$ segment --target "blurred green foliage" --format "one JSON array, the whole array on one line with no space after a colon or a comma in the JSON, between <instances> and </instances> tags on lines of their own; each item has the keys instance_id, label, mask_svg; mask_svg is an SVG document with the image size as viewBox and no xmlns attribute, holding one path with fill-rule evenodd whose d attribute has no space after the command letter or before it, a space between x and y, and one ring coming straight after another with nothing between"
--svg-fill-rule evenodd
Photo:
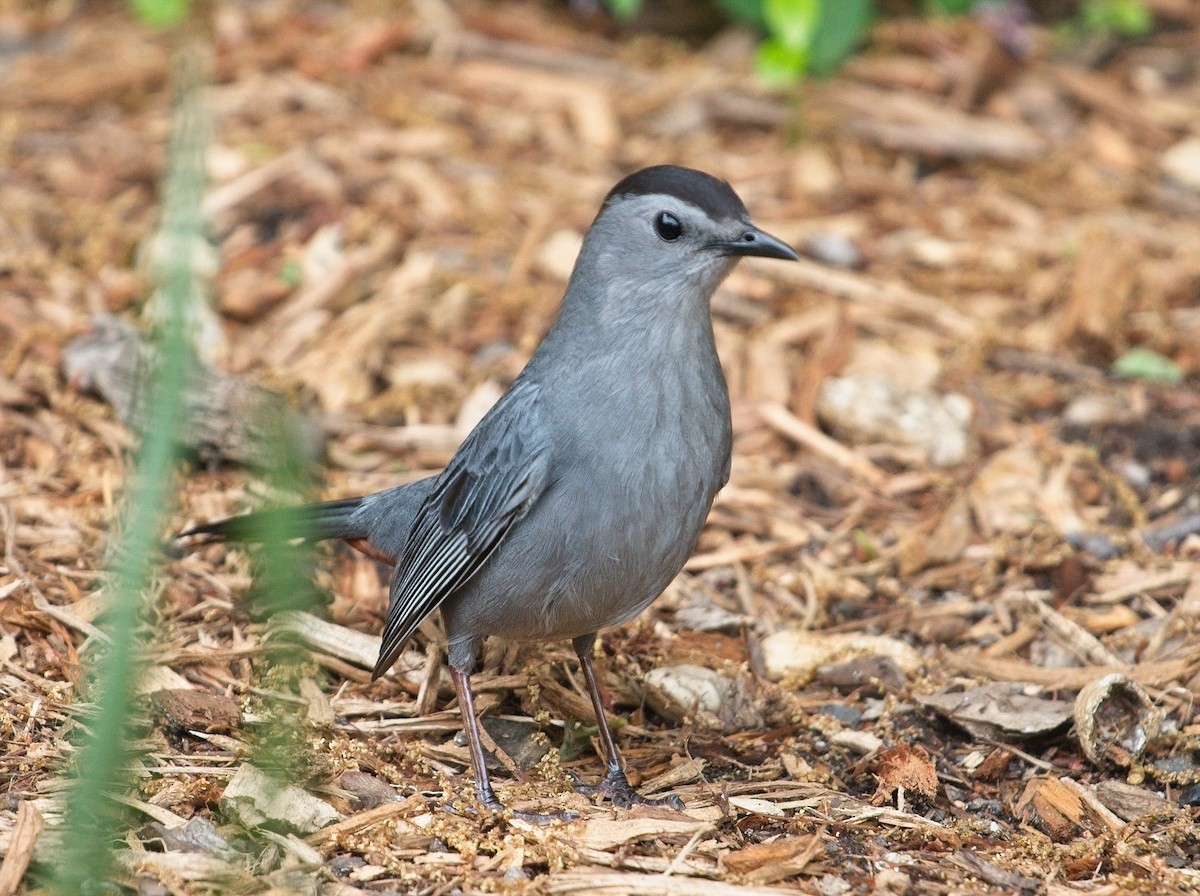
<instances>
[{"instance_id":1,"label":"blurred green foliage","mask_svg":"<svg viewBox=\"0 0 1200 896\"><path fill-rule=\"evenodd\" d=\"M1080 11L1081 22L1085 30L1097 33L1109 33L1132 37L1145 36L1152 28L1152 16L1144 0L1085 0Z\"/></svg>"},{"instance_id":2,"label":"blurred green foliage","mask_svg":"<svg viewBox=\"0 0 1200 896\"><path fill-rule=\"evenodd\" d=\"M980 0L922 0L921 5L922 12L928 16L951 16L968 14Z\"/></svg>"},{"instance_id":3,"label":"blurred green foliage","mask_svg":"<svg viewBox=\"0 0 1200 896\"><path fill-rule=\"evenodd\" d=\"M712 0L729 19L759 29L764 36L756 57L756 71L763 80L773 86L788 86L803 76L825 77L831 74L863 41L877 14L877 0ZM1081 28L1085 32L1140 36L1148 33L1152 26L1152 17L1146 0L1081 0L1077 19L1062 23L1070 30ZM926 16L955 16L967 14L990 3L1002 4L1005 0L918 0L914 5ZM636 16L648 0L605 0L607 8L618 20L627 21Z\"/></svg>"},{"instance_id":4,"label":"blurred green foliage","mask_svg":"<svg viewBox=\"0 0 1200 896\"><path fill-rule=\"evenodd\" d=\"M875 0L713 0L729 19L761 30L765 35L756 59L756 71L769 85L782 86L794 83L805 74L821 77L829 75L861 42L875 17ZM630 20L642 10L645 0L606 0L607 9L619 20Z\"/></svg>"},{"instance_id":5,"label":"blurred green foliage","mask_svg":"<svg viewBox=\"0 0 1200 896\"><path fill-rule=\"evenodd\" d=\"M1176 385L1183 381L1183 373L1179 366L1172 360L1150 349L1135 346L1113 362L1112 367L1113 374L1119 377Z\"/></svg>"},{"instance_id":6,"label":"blurred green foliage","mask_svg":"<svg viewBox=\"0 0 1200 896\"><path fill-rule=\"evenodd\" d=\"M186 17L191 5L191 0L129 0L130 6L136 18L143 23L152 27L167 28L177 25Z\"/></svg>"},{"instance_id":7,"label":"blurred green foliage","mask_svg":"<svg viewBox=\"0 0 1200 896\"><path fill-rule=\"evenodd\" d=\"M153 373L151 405L155 410L140 445L122 517L122 526L114 554L112 573L105 586L105 611L99 623L107 642L88 651L89 671L95 675L88 690L94 707L82 717L83 729L67 799L63 852L53 870L52 892L60 896L75 896L110 881L114 864L113 846L122 838L127 811L117 798L129 784L129 769L139 754L130 742L136 708L135 685L140 669L137 650L147 634L141 620L155 590L151 585L159 562L159 537L173 502L173 472L186 411L183 396L193 358L187 331L187 306L193 294L195 253L189 250L204 235L201 201L206 182L207 121L198 96L205 72L193 54L179 52L173 56L172 79L176 92L159 235L166 245L166 266L160 275L166 315L157 338L159 363Z\"/></svg>"}]
</instances>

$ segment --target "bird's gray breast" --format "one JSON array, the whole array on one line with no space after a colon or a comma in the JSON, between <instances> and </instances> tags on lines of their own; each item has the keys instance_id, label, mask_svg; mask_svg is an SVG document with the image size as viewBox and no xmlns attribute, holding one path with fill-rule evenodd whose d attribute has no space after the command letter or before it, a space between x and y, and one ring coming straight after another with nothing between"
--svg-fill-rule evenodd
<instances>
[{"instance_id":1,"label":"bird's gray breast","mask_svg":"<svg viewBox=\"0 0 1200 896\"><path fill-rule=\"evenodd\" d=\"M442 607L450 639L494 635L519 640L548 640L585 634L632 618L662 592L690 556L715 496L727 478L731 437L727 391L714 355L713 364L684 371L670 369L638 382L639 370L625 371L623 380L592 373L593 381L622 384L603 395L583 384L551 394L547 417L558 422L553 429L552 484L474 578Z\"/></svg>"}]
</instances>

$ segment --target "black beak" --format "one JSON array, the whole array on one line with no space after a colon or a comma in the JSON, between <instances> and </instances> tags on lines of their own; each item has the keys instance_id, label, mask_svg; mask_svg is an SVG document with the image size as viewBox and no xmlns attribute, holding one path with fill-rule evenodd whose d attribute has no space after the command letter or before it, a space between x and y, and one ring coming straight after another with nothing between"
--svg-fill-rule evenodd
<instances>
[{"instance_id":1,"label":"black beak","mask_svg":"<svg viewBox=\"0 0 1200 896\"><path fill-rule=\"evenodd\" d=\"M712 243L707 248L716 249L726 255L743 256L753 256L786 260L798 260L799 256L788 244L750 224L746 226L740 237L733 241Z\"/></svg>"}]
</instances>

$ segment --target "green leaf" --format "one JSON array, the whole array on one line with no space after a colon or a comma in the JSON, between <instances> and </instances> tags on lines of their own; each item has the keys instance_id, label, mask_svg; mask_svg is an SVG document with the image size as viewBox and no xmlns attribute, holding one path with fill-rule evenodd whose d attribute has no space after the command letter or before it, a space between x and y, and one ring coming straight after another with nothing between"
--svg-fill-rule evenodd
<instances>
[{"instance_id":1,"label":"green leaf","mask_svg":"<svg viewBox=\"0 0 1200 896\"><path fill-rule=\"evenodd\" d=\"M628 21L635 17L641 10L643 6L643 0L605 0L605 5L616 19L623 21Z\"/></svg>"},{"instance_id":2,"label":"green leaf","mask_svg":"<svg viewBox=\"0 0 1200 896\"><path fill-rule=\"evenodd\" d=\"M767 39L759 46L756 61L756 70L759 77L770 86L781 87L793 84L805 71L808 56L807 49L794 50L773 39Z\"/></svg>"},{"instance_id":3,"label":"green leaf","mask_svg":"<svg viewBox=\"0 0 1200 896\"><path fill-rule=\"evenodd\" d=\"M177 25L187 16L192 0L128 0L135 16L143 23L152 27L167 28Z\"/></svg>"},{"instance_id":4,"label":"green leaf","mask_svg":"<svg viewBox=\"0 0 1200 896\"><path fill-rule=\"evenodd\" d=\"M807 70L817 78L828 76L855 50L866 34L873 21L875 12L873 0L825 0L820 5L820 14L811 42Z\"/></svg>"},{"instance_id":5,"label":"green leaf","mask_svg":"<svg viewBox=\"0 0 1200 896\"><path fill-rule=\"evenodd\" d=\"M795 52L808 51L820 12L820 0L765 0L764 9L765 20L771 39L787 49Z\"/></svg>"},{"instance_id":6,"label":"green leaf","mask_svg":"<svg viewBox=\"0 0 1200 896\"><path fill-rule=\"evenodd\" d=\"M1129 350L1112 364L1112 374L1121 377L1177 385L1183 380L1182 370L1174 361L1152 350L1140 347Z\"/></svg>"}]
</instances>

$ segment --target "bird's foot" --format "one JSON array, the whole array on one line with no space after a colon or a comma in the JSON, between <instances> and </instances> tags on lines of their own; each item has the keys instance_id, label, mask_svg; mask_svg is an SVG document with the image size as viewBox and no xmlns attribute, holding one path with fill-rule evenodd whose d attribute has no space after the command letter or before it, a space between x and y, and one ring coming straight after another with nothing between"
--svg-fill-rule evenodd
<instances>
[{"instance_id":1,"label":"bird's foot","mask_svg":"<svg viewBox=\"0 0 1200 896\"><path fill-rule=\"evenodd\" d=\"M555 823L566 823L575 821L580 818L579 813L568 811L549 812L545 813L515 810L505 808L504 811L513 818L535 825L547 825Z\"/></svg>"},{"instance_id":2,"label":"bird's foot","mask_svg":"<svg viewBox=\"0 0 1200 896\"><path fill-rule=\"evenodd\" d=\"M443 805L451 814L463 814L470 815L489 814L494 818L505 817L517 819L530 824L543 825L559 822L564 823L578 820L580 816L577 812L565 811L543 813L510 809L496 797L495 792L477 794L478 808L472 806L463 808L448 802Z\"/></svg>"},{"instance_id":3,"label":"bird's foot","mask_svg":"<svg viewBox=\"0 0 1200 896\"><path fill-rule=\"evenodd\" d=\"M649 798L642 795L630 785L623 771L618 767L609 769L597 785L585 785L577 776L571 773L573 788L579 793L589 798L599 797L609 799L616 808L627 809L639 804L654 807L664 807L683 812L685 805L681 798L673 794L662 798Z\"/></svg>"}]
</instances>

